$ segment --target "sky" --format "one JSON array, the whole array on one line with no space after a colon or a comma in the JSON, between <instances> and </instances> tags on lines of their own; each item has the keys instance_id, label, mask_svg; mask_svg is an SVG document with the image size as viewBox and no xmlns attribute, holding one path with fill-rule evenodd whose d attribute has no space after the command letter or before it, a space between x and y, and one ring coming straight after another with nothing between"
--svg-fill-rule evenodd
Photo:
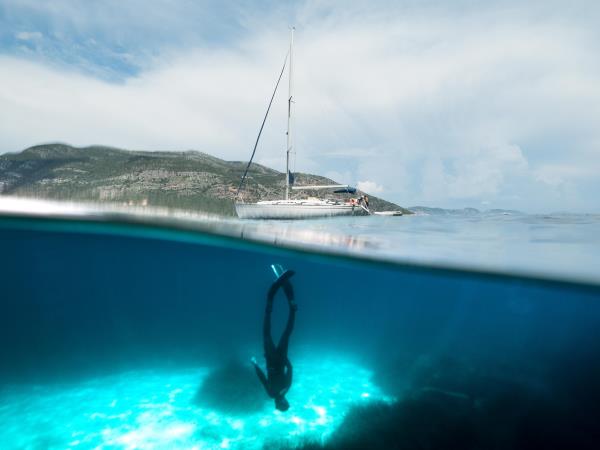
<instances>
[{"instance_id":1,"label":"sky","mask_svg":"<svg viewBox=\"0 0 600 450\"><path fill-rule=\"evenodd\" d=\"M289 26L295 26L294 75L293 170L321 174L405 206L501 208L535 212L600 212L600 3L593 1L477 1L471 0L377 1L290 1L134 0L54 1L0 0L0 153L18 151L40 143L63 142L78 146L97 144L137 150L199 150L227 160L248 160L289 44ZM279 170L285 170L287 77L283 79L258 147L256 161Z\"/></svg>"}]
</instances>

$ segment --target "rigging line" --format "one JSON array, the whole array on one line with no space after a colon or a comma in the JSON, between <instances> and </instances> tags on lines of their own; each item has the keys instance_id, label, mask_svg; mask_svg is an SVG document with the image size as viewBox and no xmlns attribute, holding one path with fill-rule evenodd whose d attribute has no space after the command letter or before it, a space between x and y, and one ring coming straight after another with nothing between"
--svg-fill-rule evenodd
<instances>
[{"instance_id":1,"label":"rigging line","mask_svg":"<svg viewBox=\"0 0 600 450\"><path fill-rule=\"evenodd\" d=\"M260 137L266 121L269 112L272 104L278 87L286 66L289 54L289 50L285 57L283 66L275 87L266 112L259 131L253 150L251 157L247 165L244 173L237 190L236 197L239 197L240 192L255 154L259 141Z\"/></svg>"}]
</instances>

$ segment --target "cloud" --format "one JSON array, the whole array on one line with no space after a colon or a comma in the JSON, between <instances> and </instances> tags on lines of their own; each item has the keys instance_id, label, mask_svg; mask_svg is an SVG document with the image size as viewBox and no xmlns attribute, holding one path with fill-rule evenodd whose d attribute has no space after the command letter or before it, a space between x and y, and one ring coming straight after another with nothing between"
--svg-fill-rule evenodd
<instances>
[{"instance_id":1,"label":"cloud","mask_svg":"<svg viewBox=\"0 0 600 450\"><path fill-rule=\"evenodd\" d=\"M493 196L498 194L507 180L520 174L527 177L528 163L519 147L514 145L496 146L478 149L462 156L451 160L451 164L445 165L439 155L433 155L426 160L423 173L422 191L425 196L432 198L445 197L455 199L467 199Z\"/></svg>"},{"instance_id":2,"label":"cloud","mask_svg":"<svg viewBox=\"0 0 600 450\"><path fill-rule=\"evenodd\" d=\"M406 4L374 3L305 2L294 8L272 4L268 14L258 14L235 3L224 12L227 24L241 24L239 31L229 33L217 27L210 39L194 34L193 18L218 16L215 4L203 3L193 9L187 2L158 2L143 15L133 7L108 2L114 9L75 8L70 1L25 2L30 11L49 18L57 50L44 58L16 53L0 56L0 135L0 152L18 150L39 142L60 140L79 145L98 143L136 149L177 150L195 148L229 159L245 160L249 155L287 46L286 22L295 17L296 37L294 127L297 171L344 175L343 183L364 180L386 187L385 196L404 205L425 204L464 206L485 201L494 207L547 210L558 203L599 210L600 201L594 193L600 190L600 131L596 125L600 112L600 35L595 25L600 7L586 2L586 13L557 4L497 2L473 7L471 2ZM256 159L280 170L284 168L287 83L283 82L261 140ZM85 44L69 63L68 43L75 42L73 36L85 37ZM127 21L132 24L128 32L121 29ZM114 25L108 18L119 17Z\"/></svg>"},{"instance_id":3,"label":"cloud","mask_svg":"<svg viewBox=\"0 0 600 450\"><path fill-rule=\"evenodd\" d=\"M367 181L358 181L357 186L358 189L364 192L371 193L371 194L380 193L384 191L384 188L373 181Z\"/></svg>"},{"instance_id":4,"label":"cloud","mask_svg":"<svg viewBox=\"0 0 600 450\"><path fill-rule=\"evenodd\" d=\"M40 32L36 32L38 31L32 32L23 31L16 33L15 36L18 40L25 41L38 40L43 38L43 34Z\"/></svg>"},{"instance_id":5,"label":"cloud","mask_svg":"<svg viewBox=\"0 0 600 450\"><path fill-rule=\"evenodd\" d=\"M592 167L577 166L563 165L543 164L533 172L533 175L536 180L546 184L550 187L557 187L562 186L570 182L572 183L579 179L585 179L596 178L598 175L598 168L597 164L593 164Z\"/></svg>"}]
</instances>

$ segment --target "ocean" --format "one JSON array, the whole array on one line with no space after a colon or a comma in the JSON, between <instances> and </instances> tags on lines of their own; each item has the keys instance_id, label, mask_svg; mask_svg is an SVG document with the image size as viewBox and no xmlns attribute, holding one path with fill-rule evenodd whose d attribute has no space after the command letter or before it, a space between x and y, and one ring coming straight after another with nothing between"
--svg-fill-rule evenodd
<instances>
[{"instance_id":1,"label":"ocean","mask_svg":"<svg viewBox=\"0 0 600 450\"><path fill-rule=\"evenodd\" d=\"M467 270L497 272L598 283L600 279L600 214L581 214L567 213L533 214L503 210L481 211L473 209L451 210L417 207L412 207L417 213L413 215L387 217L375 216L356 218L342 218L305 221L249 221L245 226L260 237L276 236L280 242L330 247L360 256L411 264L460 268Z\"/></svg>"},{"instance_id":2,"label":"ocean","mask_svg":"<svg viewBox=\"0 0 600 450\"><path fill-rule=\"evenodd\" d=\"M153 217L56 207L0 210L0 308L0 441L5 449L96 449L461 448L598 448L600 424L600 215L533 215L504 211L422 211L415 216L350 218L289 222L251 222L183 217ZM287 355L294 369L287 412L278 411L258 380L250 361L253 356L264 370L262 332L267 292L274 281L273 263L296 272L291 279L298 309ZM274 299L272 333L276 343L290 312L285 297L279 292Z\"/></svg>"}]
</instances>

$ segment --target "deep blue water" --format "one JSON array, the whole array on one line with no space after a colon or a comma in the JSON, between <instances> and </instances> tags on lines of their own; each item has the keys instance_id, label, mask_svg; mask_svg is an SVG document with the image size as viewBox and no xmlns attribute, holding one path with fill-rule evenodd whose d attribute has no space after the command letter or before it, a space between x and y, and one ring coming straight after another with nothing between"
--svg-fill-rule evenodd
<instances>
[{"instance_id":1,"label":"deep blue water","mask_svg":"<svg viewBox=\"0 0 600 450\"><path fill-rule=\"evenodd\" d=\"M600 440L600 288L596 282L598 221L594 216L557 225L557 218L500 216L496 218L409 217L243 225L246 234L284 243L305 241L320 242L349 253L343 255L274 246L165 225L79 218L63 219L0 216L0 307L0 440L3 448L284 448L310 443L337 448L595 448ZM288 413L279 413L261 390L248 362L252 355L262 362L261 331L265 294L274 277L269 267L273 262L296 271L293 281L299 309L288 355L295 369ZM276 335L287 315L283 298L278 298L274 315ZM478 268L472 271L441 267L448 265ZM588 283L560 281L586 278ZM512 269L527 276L504 274Z\"/></svg>"}]
</instances>

